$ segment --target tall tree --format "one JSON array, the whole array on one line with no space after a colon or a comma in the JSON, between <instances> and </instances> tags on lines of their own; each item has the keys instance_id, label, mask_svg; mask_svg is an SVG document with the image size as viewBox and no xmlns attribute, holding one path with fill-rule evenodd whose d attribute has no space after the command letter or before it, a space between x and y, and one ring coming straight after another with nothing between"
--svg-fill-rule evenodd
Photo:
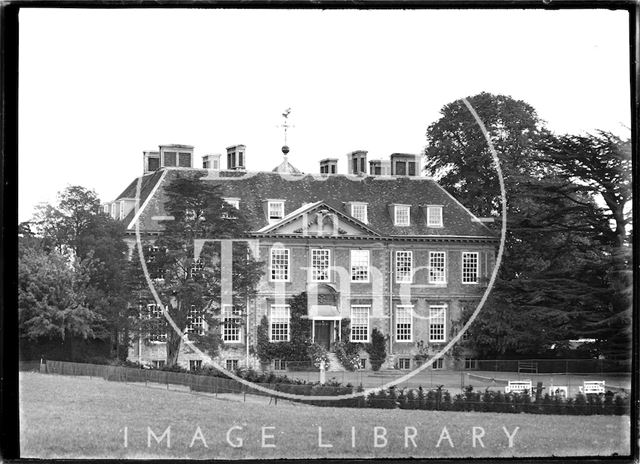
<instances>
[{"instance_id":1,"label":"tall tree","mask_svg":"<svg viewBox=\"0 0 640 464\"><path fill-rule=\"evenodd\" d=\"M582 276L589 276L592 287L606 289L584 320L584 334L597 339L600 351L609 356L628 356L630 352L631 333L632 278L630 237L631 231L631 211L630 204L632 196L631 159L631 140L624 140L609 132L599 131L595 134L548 137L541 140L539 162L554 173L554 183L542 185L549 198L562 198L573 216L578 218L576 222L593 239L592 252L597 253L590 273Z\"/></svg>"},{"instance_id":2,"label":"tall tree","mask_svg":"<svg viewBox=\"0 0 640 464\"><path fill-rule=\"evenodd\" d=\"M87 301L91 262L70 262L66 257L55 251L49 252L38 248L21 246L19 252L18 279L18 306L20 337L27 340L36 341L43 338L64 341L72 337L91 338L95 336L94 330L101 317L99 313L91 308Z\"/></svg>"},{"instance_id":3,"label":"tall tree","mask_svg":"<svg viewBox=\"0 0 640 464\"><path fill-rule=\"evenodd\" d=\"M123 336L127 330L127 267L127 247L124 241L124 225L101 212L99 200L95 192L80 186L70 186L58 194L58 202L54 205L45 204L39 207L31 224L46 250L53 250L66 256L72 262L85 263L87 270L88 287L85 295L87 305L94 311L101 315L100 324L94 327L95 337L110 341L111 355L125 357L128 344L127 337Z\"/></svg>"},{"instance_id":4,"label":"tall tree","mask_svg":"<svg viewBox=\"0 0 640 464\"><path fill-rule=\"evenodd\" d=\"M453 194L475 214L479 216L490 216L500 210L500 193L498 180L488 145L482 131L462 100L457 100L444 106L441 110L441 118L428 127L426 133L427 144L424 152L425 160L425 169L428 174L437 178L440 184ZM543 122L538 116L534 108L525 102L503 95L495 95L485 92L466 98L479 116L486 128L499 157L504 176L509 189L523 176L530 176L534 167L532 163L532 154L540 137L545 131Z\"/></svg>"},{"instance_id":5,"label":"tall tree","mask_svg":"<svg viewBox=\"0 0 640 464\"><path fill-rule=\"evenodd\" d=\"M228 271L232 265L232 291L231 300L237 324L242 324L247 310L247 303L255 294L257 284L262 274L262 263L253 258L245 242L233 242L232 261L227 262L221 250L220 242L206 243L198 260L195 259L195 239L236 239L245 235L248 229L246 221L240 212L222 199L219 188L199 179L200 175L185 174L173 180L165 189L166 194L165 211L174 218L163 223L164 231L154 244L155 252L148 270L161 279L155 279L154 286L169 315L182 333L186 332L190 321L201 319L210 330L205 330L202 335L192 332L188 336L196 345L213 355L217 352L220 336L222 290L221 285L221 273ZM182 341L182 335L170 328L167 332L167 366L174 365L177 361Z\"/></svg>"}]
</instances>

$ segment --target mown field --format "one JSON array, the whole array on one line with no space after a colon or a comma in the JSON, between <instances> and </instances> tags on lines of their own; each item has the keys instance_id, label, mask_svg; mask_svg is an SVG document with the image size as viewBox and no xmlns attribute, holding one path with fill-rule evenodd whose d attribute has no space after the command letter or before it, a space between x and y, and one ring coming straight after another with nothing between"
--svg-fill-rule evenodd
<instances>
[{"instance_id":1,"label":"mown field","mask_svg":"<svg viewBox=\"0 0 640 464\"><path fill-rule=\"evenodd\" d=\"M20 373L20 427L21 453L23 457L57 458L236 458L408 457L571 456L629 455L630 420L628 416L565 416L335 408L321 408L279 402L270 406L265 398L246 402L217 399L212 396L93 379L29 373ZM154 439L169 430L160 443Z\"/></svg>"}]
</instances>

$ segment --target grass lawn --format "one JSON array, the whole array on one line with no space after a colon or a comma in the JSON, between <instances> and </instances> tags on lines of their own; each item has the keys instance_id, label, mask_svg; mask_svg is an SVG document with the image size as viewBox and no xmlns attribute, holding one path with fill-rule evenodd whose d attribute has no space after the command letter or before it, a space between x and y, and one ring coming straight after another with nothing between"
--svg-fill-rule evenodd
<instances>
[{"instance_id":1,"label":"grass lawn","mask_svg":"<svg viewBox=\"0 0 640 464\"><path fill-rule=\"evenodd\" d=\"M321 408L280 402L276 405L268 405L265 399L243 402L217 399L212 396L86 378L28 373L20 373L20 433L22 457L61 458L197 458L202 459L233 458L414 457L567 456L629 454L630 421L628 416L565 416L337 408ZM159 438L170 426L170 449L167 445L167 435L158 445L149 430ZM319 442L319 427L322 431L322 446ZM506 433L512 436L512 447Z\"/></svg>"}]
</instances>

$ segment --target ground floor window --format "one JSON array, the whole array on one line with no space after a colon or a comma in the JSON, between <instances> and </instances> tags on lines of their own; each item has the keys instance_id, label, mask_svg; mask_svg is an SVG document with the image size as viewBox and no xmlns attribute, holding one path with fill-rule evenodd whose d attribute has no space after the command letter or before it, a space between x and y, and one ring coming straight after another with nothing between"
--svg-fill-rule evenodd
<instances>
[{"instance_id":1,"label":"ground floor window","mask_svg":"<svg viewBox=\"0 0 640 464\"><path fill-rule=\"evenodd\" d=\"M447 305L431 305L429 308L429 342L444 342L446 339L446 315Z\"/></svg>"},{"instance_id":2,"label":"ground floor window","mask_svg":"<svg viewBox=\"0 0 640 464\"><path fill-rule=\"evenodd\" d=\"M398 363L398 368L401 369L410 369L410 367L411 363L410 358L399 358Z\"/></svg>"},{"instance_id":3,"label":"ground floor window","mask_svg":"<svg viewBox=\"0 0 640 464\"><path fill-rule=\"evenodd\" d=\"M166 361L164 360L153 360L152 363L153 367L157 369L163 368L165 365Z\"/></svg>"},{"instance_id":4,"label":"ground floor window","mask_svg":"<svg viewBox=\"0 0 640 464\"><path fill-rule=\"evenodd\" d=\"M286 370L286 360L280 359L275 359L274 362L274 370Z\"/></svg>"},{"instance_id":5,"label":"ground floor window","mask_svg":"<svg viewBox=\"0 0 640 464\"><path fill-rule=\"evenodd\" d=\"M225 366L226 370L230 371L234 371L238 369L238 360L236 359L227 359L225 362Z\"/></svg>"},{"instance_id":6,"label":"ground floor window","mask_svg":"<svg viewBox=\"0 0 640 464\"><path fill-rule=\"evenodd\" d=\"M366 358L361 358L360 361L360 368L362 369L366 369Z\"/></svg>"},{"instance_id":7,"label":"ground floor window","mask_svg":"<svg viewBox=\"0 0 640 464\"><path fill-rule=\"evenodd\" d=\"M443 369L443 358L439 358L433 362L432 367L434 369Z\"/></svg>"},{"instance_id":8,"label":"ground floor window","mask_svg":"<svg viewBox=\"0 0 640 464\"><path fill-rule=\"evenodd\" d=\"M189 363L189 370L198 370L202 368L202 360L190 360Z\"/></svg>"},{"instance_id":9,"label":"ground floor window","mask_svg":"<svg viewBox=\"0 0 640 464\"><path fill-rule=\"evenodd\" d=\"M465 358L464 361L464 368L467 369L477 369L477 360L475 359L469 358Z\"/></svg>"},{"instance_id":10,"label":"ground floor window","mask_svg":"<svg viewBox=\"0 0 640 464\"><path fill-rule=\"evenodd\" d=\"M369 314L370 306L366 305L353 305L351 308L351 327L350 342L369 342Z\"/></svg>"},{"instance_id":11,"label":"ground floor window","mask_svg":"<svg viewBox=\"0 0 640 464\"><path fill-rule=\"evenodd\" d=\"M289 328L290 324L290 309L289 305L271 305L270 330L270 341L274 342L285 341L290 341L290 336Z\"/></svg>"},{"instance_id":12,"label":"ground floor window","mask_svg":"<svg viewBox=\"0 0 640 464\"><path fill-rule=\"evenodd\" d=\"M227 343L241 342L240 318L241 314L240 309L230 305L223 305L222 314L223 319L222 330L222 340Z\"/></svg>"}]
</instances>

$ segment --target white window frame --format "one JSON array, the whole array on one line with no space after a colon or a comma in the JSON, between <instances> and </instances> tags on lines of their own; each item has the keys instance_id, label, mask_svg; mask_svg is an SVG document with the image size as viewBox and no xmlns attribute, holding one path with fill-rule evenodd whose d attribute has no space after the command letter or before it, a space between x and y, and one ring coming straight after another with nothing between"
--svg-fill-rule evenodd
<instances>
[{"instance_id":1,"label":"white window frame","mask_svg":"<svg viewBox=\"0 0 640 464\"><path fill-rule=\"evenodd\" d=\"M240 200L237 198L223 198L223 201L226 203L230 206L238 210L239 210L240 206L239 205ZM223 213L222 213L221 217L225 219L235 219L235 216L231 213L225 212Z\"/></svg>"},{"instance_id":2,"label":"white window frame","mask_svg":"<svg viewBox=\"0 0 640 464\"><path fill-rule=\"evenodd\" d=\"M228 344L242 343L242 332L241 327L238 322L241 320L241 313L232 305L223 305L221 313L222 319L221 331L222 333L222 339L223 343Z\"/></svg>"},{"instance_id":3,"label":"white window frame","mask_svg":"<svg viewBox=\"0 0 640 464\"><path fill-rule=\"evenodd\" d=\"M190 278L194 278L194 274L198 273L204 270L204 262L201 257L196 260L193 260L191 266L189 270L189 274Z\"/></svg>"},{"instance_id":4,"label":"white window frame","mask_svg":"<svg viewBox=\"0 0 640 464\"><path fill-rule=\"evenodd\" d=\"M396 342L402 343L409 342L413 342L413 305L397 305L395 315L395 334ZM406 333L400 333L400 324L407 325L408 323L408 337ZM401 330L406 331L405 326Z\"/></svg>"},{"instance_id":5,"label":"white window frame","mask_svg":"<svg viewBox=\"0 0 640 464\"><path fill-rule=\"evenodd\" d=\"M124 200L120 200L122 201L119 201L119 212L118 216L119 220L123 220L125 216L124 212L125 210L125 204Z\"/></svg>"},{"instance_id":6,"label":"white window frame","mask_svg":"<svg viewBox=\"0 0 640 464\"><path fill-rule=\"evenodd\" d=\"M448 306L445 304L429 305L429 323L428 332L429 342L443 343L446 342L447 336L447 312ZM434 337L434 325L443 325L441 330L442 334ZM441 331L438 328L438 333Z\"/></svg>"},{"instance_id":7,"label":"white window frame","mask_svg":"<svg viewBox=\"0 0 640 464\"><path fill-rule=\"evenodd\" d=\"M113 218L111 219L116 219L116 214L117 202L112 202L110 208L110 216Z\"/></svg>"},{"instance_id":8,"label":"white window frame","mask_svg":"<svg viewBox=\"0 0 640 464\"><path fill-rule=\"evenodd\" d=\"M103 213L107 215L110 215L110 211L111 205L108 203L106 203L102 205Z\"/></svg>"},{"instance_id":9,"label":"white window frame","mask_svg":"<svg viewBox=\"0 0 640 464\"><path fill-rule=\"evenodd\" d=\"M331 250L323 248L317 248L311 249L310 258L310 282L331 282ZM316 254L326 257L326 267L316 267L317 262L316 259Z\"/></svg>"},{"instance_id":10,"label":"white window frame","mask_svg":"<svg viewBox=\"0 0 640 464\"><path fill-rule=\"evenodd\" d=\"M291 320L290 305L287 304L283 305L272 304L270 308L269 327L269 342L286 342L290 341L291 329ZM274 340L274 324L286 324L286 338L280 334ZM280 310L284 314L273 314Z\"/></svg>"},{"instance_id":11,"label":"white window frame","mask_svg":"<svg viewBox=\"0 0 640 464\"><path fill-rule=\"evenodd\" d=\"M370 250L350 250L350 278L351 282L366 283L370 282ZM366 255L366 279L362 278L359 278L359 275L354 273L356 267L360 268L364 267L364 259L361 259ZM357 255L360 253L361 257L357 258L353 255ZM359 258L363 261L358 262ZM363 272L359 270L358 272Z\"/></svg>"},{"instance_id":12,"label":"white window frame","mask_svg":"<svg viewBox=\"0 0 640 464\"><path fill-rule=\"evenodd\" d=\"M272 247L270 253L270 258L269 273L270 281L275 282L289 282L291 277L291 271L290 267L291 261L291 256L290 249L286 248L276 247ZM286 257L281 265L286 266L282 271L284 278L274 278L274 271L279 270L274 268L274 260L276 252L283 252Z\"/></svg>"},{"instance_id":13,"label":"white window frame","mask_svg":"<svg viewBox=\"0 0 640 464\"><path fill-rule=\"evenodd\" d=\"M427 227L443 227L443 205L427 205Z\"/></svg>"},{"instance_id":14,"label":"white window frame","mask_svg":"<svg viewBox=\"0 0 640 464\"><path fill-rule=\"evenodd\" d=\"M413 283L413 252L405 250L397 250L395 253L395 263L396 283ZM404 258L408 262L409 272L408 276L405 271L399 272L399 262L402 255Z\"/></svg>"},{"instance_id":15,"label":"white window frame","mask_svg":"<svg viewBox=\"0 0 640 464\"><path fill-rule=\"evenodd\" d=\"M402 357L398 358L398 369L403 370L409 370L411 367L411 358L407 357ZM406 363L407 365L405 366L402 365Z\"/></svg>"},{"instance_id":16,"label":"white window frame","mask_svg":"<svg viewBox=\"0 0 640 464\"><path fill-rule=\"evenodd\" d=\"M480 273L480 252L471 252L463 251L461 254L461 283L467 285L476 285L479 283ZM475 274L475 281L465 281L465 271L467 270L465 267L465 256L473 256L475 255L476 259ZM473 270L470 267L469 270Z\"/></svg>"},{"instance_id":17,"label":"white window frame","mask_svg":"<svg viewBox=\"0 0 640 464\"><path fill-rule=\"evenodd\" d=\"M150 319L159 319L164 318L164 316L160 307L160 306L154 303L149 303L151 304L147 304L147 317ZM151 343L166 343L167 339L167 333L157 333L149 332L148 338Z\"/></svg>"},{"instance_id":18,"label":"white window frame","mask_svg":"<svg viewBox=\"0 0 640 464\"><path fill-rule=\"evenodd\" d=\"M350 311L350 341L357 343L368 343L370 340L370 313L371 305L351 305ZM354 314L354 309L358 310L356 311L366 310L366 319L364 323L360 321L361 315ZM354 329L356 326L360 328L358 332L359 337L354 337ZM366 338L362 338L361 333L366 333ZM360 329L365 326L364 330Z\"/></svg>"},{"instance_id":19,"label":"white window frame","mask_svg":"<svg viewBox=\"0 0 640 464\"><path fill-rule=\"evenodd\" d=\"M204 335L204 318L202 314L197 314L198 312L192 304L187 315L187 325L185 330L185 334L190 334L196 331L199 336Z\"/></svg>"},{"instance_id":20,"label":"white window frame","mask_svg":"<svg viewBox=\"0 0 640 464\"><path fill-rule=\"evenodd\" d=\"M279 221L284 218L285 214L284 203L286 202L279 200L268 200L267 207L267 214L269 222L275 222ZM282 215L278 217L272 217L272 214L276 208L276 205L278 205L277 209L280 209Z\"/></svg>"},{"instance_id":21,"label":"white window frame","mask_svg":"<svg viewBox=\"0 0 640 464\"><path fill-rule=\"evenodd\" d=\"M239 198L223 198L224 201L228 204L236 209L240 210L240 204L239 206L240 200Z\"/></svg>"},{"instance_id":22,"label":"white window frame","mask_svg":"<svg viewBox=\"0 0 640 464\"><path fill-rule=\"evenodd\" d=\"M351 210L351 216L363 223L368 224L368 203L358 202L352 202L350 210ZM363 213L360 218L356 213L356 208L362 208Z\"/></svg>"},{"instance_id":23,"label":"white window frame","mask_svg":"<svg viewBox=\"0 0 640 464\"><path fill-rule=\"evenodd\" d=\"M429 251L429 263L428 284L438 284L442 285L447 284L447 255L446 251ZM436 258L436 256L441 257L442 255L443 263L442 279L435 278L432 273L433 266L432 265L432 259Z\"/></svg>"},{"instance_id":24,"label":"white window frame","mask_svg":"<svg viewBox=\"0 0 640 464\"><path fill-rule=\"evenodd\" d=\"M202 360L198 359L195 360L191 359L193 360L189 360L189 369L190 371L193 370L201 369L202 367Z\"/></svg>"},{"instance_id":25,"label":"white window frame","mask_svg":"<svg viewBox=\"0 0 640 464\"><path fill-rule=\"evenodd\" d=\"M394 225L400 227L407 227L411 225L411 205L394 205ZM406 210L406 223L399 221L400 212Z\"/></svg>"}]
</instances>

